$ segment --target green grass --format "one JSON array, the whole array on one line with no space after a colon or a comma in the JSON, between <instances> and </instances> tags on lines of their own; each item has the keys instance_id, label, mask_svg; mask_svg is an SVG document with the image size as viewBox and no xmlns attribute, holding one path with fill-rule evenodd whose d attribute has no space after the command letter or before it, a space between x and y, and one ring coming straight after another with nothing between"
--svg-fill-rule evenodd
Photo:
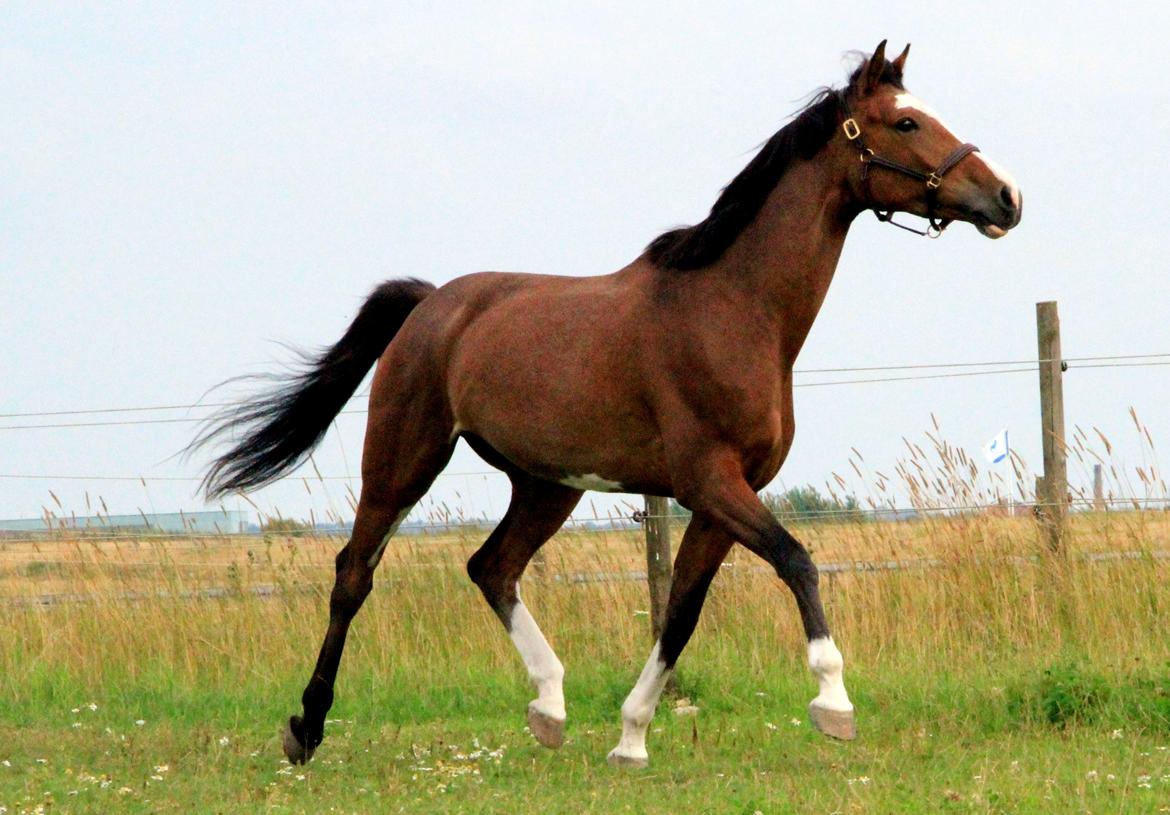
<instances>
[{"instance_id":1,"label":"green grass","mask_svg":"<svg viewBox=\"0 0 1170 815\"><path fill-rule=\"evenodd\" d=\"M644 585L634 582L578 584L532 580L524 596L567 666L568 742L557 753L540 748L524 730L524 708L532 694L511 643L461 569L466 550L426 549L428 568L409 568L411 554L381 573L374 593L353 626L324 743L309 766L294 769L284 762L277 733L298 702L324 631L330 550L299 549L280 560L275 582L293 591L264 599L241 593L215 600L111 599L150 586L147 576L106 561L62 566L55 578L104 600L46 608L5 606L0 649L0 815L40 812L219 812L700 813L1170 813L1170 642L1164 624L1170 612L1170 562L1152 557L1091 565L1077 560L1003 564L1004 534L1017 550L1028 546L1031 524L958 518L954 523L892 530L921 533L948 546L944 569L831 576L822 584L829 614L846 659L846 681L857 708L860 738L849 744L828 741L809 728L804 709L815 692L791 595L772 576L734 566L719 576L694 639L682 658L678 692L701 709L695 718L677 718L666 699L652 725L648 771L614 771L604 761L619 736L619 708L649 652ZM151 581L173 593L224 583L225 572L191 570L163 559ZM240 568L239 588L273 579ZM1144 535L1138 552L1162 547L1162 539ZM140 554L130 553L123 565L140 567Z\"/></svg>"},{"instance_id":2,"label":"green grass","mask_svg":"<svg viewBox=\"0 0 1170 815\"><path fill-rule=\"evenodd\" d=\"M632 678L605 671L579 671L568 687L571 720L568 742L556 753L539 748L522 729L522 712L529 695L519 671L490 674L469 670L460 685L424 686L408 677L352 677L341 686L324 745L308 767L290 768L281 757L276 730L296 699L295 681L275 695L254 695L259 689L223 687L175 688L159 677L116 689L66 688L46 677L35 701L0 706L0 802L10 812L143 812L641 812L784 813L831 812L1153 813L1170 804L1170 736L1164 694L1145 670L1124 681L1068 668L1012 675L953 676L939 671L924 685L910 672L852 676L863 734L849 745L826 740L812 731L801 713L810 691L804 677L793 671L736 680L696 665L684 672L682 688L701 709L696 717L677 718L664 705L653 723L650 770L617 772L604 763L618 733L616 706ZM1109 690L1066 704L1066 716L1054 723L1046 712L1069 685Z\"/></svg>"}]
</instances>

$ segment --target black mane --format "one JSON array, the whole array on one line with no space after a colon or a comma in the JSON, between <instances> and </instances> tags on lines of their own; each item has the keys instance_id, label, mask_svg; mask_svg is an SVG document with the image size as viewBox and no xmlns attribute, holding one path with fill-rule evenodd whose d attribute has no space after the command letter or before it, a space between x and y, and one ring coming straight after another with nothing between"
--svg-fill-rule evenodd
<instances>
[{"instance_id":1,"label":"black mane","mask_svg":"<svg viewBox=\"0 0 1170 815\"><path fill-rule=\"evenodd\" d=\"M747 166L725 187L706 218L694 226L673 229L658 236L647 246L646 255L660 268L685 271L703 268L716 262L757 215L779 180L796 159L810 160L826 145L835 131L848 94L856 86L865 65L864 59L844 89L827 88L820 91L782 128L771 137ZM882 71L881 82L903 90L901 71L888 60Z\"/></svg>"}]
</instances>

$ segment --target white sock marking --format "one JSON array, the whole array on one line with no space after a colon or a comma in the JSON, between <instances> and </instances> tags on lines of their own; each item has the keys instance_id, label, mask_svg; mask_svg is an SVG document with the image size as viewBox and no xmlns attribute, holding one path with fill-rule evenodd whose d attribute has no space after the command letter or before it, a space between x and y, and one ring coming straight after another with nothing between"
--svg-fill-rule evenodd
<instances>
[{"instance_id":1,"label":"white sock marking","mask_svg":"<svg viewBox=\"0 0 1170 815\"><path fill-rule=\"evenodd\" d=\"M646 734L662 692L671 673L660 656L660 643L656 643L634 687L622 706L621 711L623 728L621 739L611 754L633 759L647 759Z\"/></svg>"},{"instance_id":2,"label":"white sock marking","mask_svg":"<svg viewBox=\"0 0 1170 815\"><path fill-rule=\"evenodd\" d=\"M843 712L854 710L843 683L843 657L830 636L811 640L808 647L810 669L818 679L820 691L812 703L824 709Z\"/></svg>"},{"instance_id":3,"label":"white sock marking","mask_svg":"<svg viewBox=\"0 0 1170 815\"><path fill-rule=\"evenodd\" d=\"M563 690L564 668L534 619L521 600L512 610L509 623L509 634L526 667L531 681L538 693L537 699L533 701L532 707L544 715L563 721L566 717Z\"/></svg>"},{"instance_id":4,"label":"white sock marking","mask_svg":"<svg viewBox=\"0 0 1170 815\"><path fill-rule=\"evenodd\" d=\"M390 540L397 531L402 522L413 508L413 505L401 511L383 538L378 547L368 560L368 566L371 568L376 568L382 558L384 551Z\"/></svg>"}]
</instances>

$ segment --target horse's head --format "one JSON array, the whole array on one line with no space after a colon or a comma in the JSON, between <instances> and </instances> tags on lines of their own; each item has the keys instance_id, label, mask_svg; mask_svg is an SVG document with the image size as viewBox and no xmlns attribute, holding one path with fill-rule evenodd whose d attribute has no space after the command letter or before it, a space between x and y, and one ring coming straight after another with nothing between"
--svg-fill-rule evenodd
<instances>
[{"instance_id":1,"label":"horse's head","mask_svg":"<svg viewBox=\"0 0 1170 815\"><path fill-rule=\"evenodd\" d=\"M1021 221L1022 195L1012 175L973 146L956 137L929 106L906 91L901 81L909 46L894 60L885 59L885 40L854 73L844 94L845 112L842 127L854 159L849 181L859 202L885 220L895 210L930 218L936 231L952 221L970 222L986 237L1000 238Z\"/></svg>"}]
</instances>

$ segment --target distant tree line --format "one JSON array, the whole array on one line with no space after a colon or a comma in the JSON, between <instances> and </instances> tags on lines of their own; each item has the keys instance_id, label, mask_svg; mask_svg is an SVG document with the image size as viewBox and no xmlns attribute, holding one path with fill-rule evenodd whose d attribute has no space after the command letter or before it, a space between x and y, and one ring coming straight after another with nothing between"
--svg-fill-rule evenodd
<instances>
[{"instance_id":1,"label":"distant tree line","mask_svg":"<svg viewBox=\"0 0 1170 815\"><path fill-rule=\"evenodd\" d=\"M813 485L808 486L792 488L782 493L763 492L760 496L765 506L783 522L828 522L861 520L863 514L856 497L852 495L839 496L835 495L824 496ZM692 513L672 498L670 504L670 511L673 516L680 518L689 518Z\"/></svg>"}]
</instances>

